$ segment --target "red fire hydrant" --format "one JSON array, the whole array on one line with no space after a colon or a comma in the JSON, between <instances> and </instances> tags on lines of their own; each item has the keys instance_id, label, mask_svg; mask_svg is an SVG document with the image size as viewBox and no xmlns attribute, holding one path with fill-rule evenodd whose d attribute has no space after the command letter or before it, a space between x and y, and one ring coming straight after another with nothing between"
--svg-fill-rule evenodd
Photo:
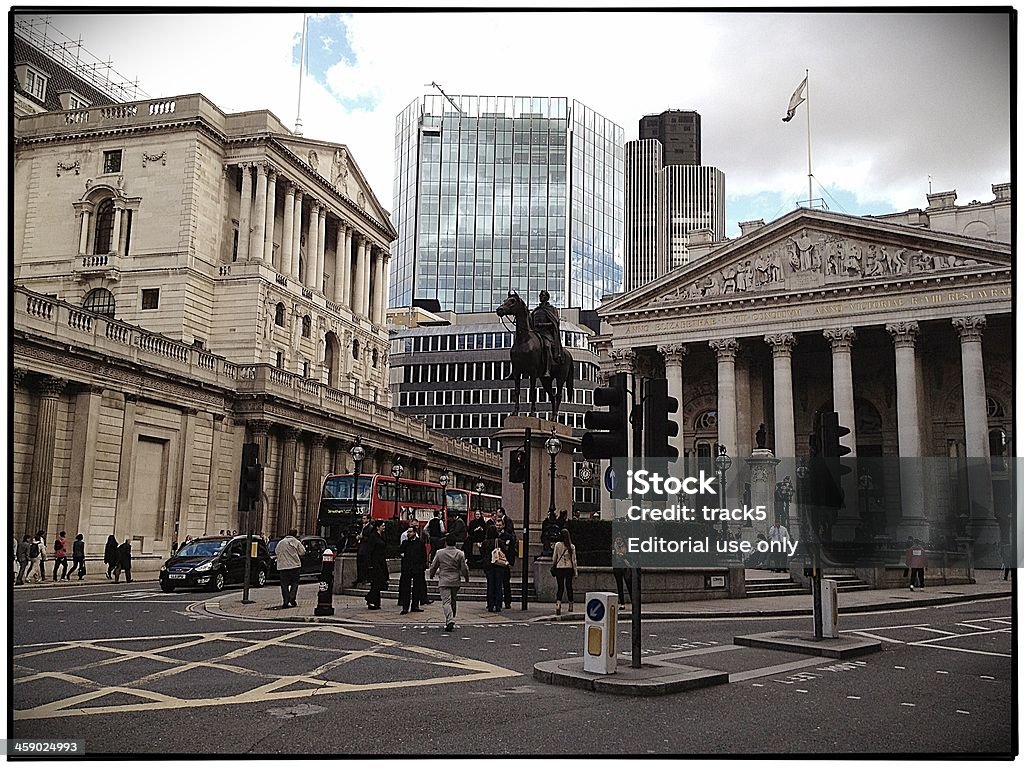
<instances>
[{"instance_id":1,"label":"red fire hydrant","mask_svg":"<svg viewBox=\"0 0 1024 768\"><path fill-rule=\"evenodd\" d=\"M316 608L313 615L320 616L334 615L333 600L334 567L335 553L331 548L326 548L322 556L322 565L319 583Z\"/></svg>"}]
</instances>

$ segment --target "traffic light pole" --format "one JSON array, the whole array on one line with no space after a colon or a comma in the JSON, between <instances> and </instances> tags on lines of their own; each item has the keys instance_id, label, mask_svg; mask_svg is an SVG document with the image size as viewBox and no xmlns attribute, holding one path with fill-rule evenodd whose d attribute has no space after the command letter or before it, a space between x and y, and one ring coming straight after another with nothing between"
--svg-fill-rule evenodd
<instances>
[{"instance_id":1,"label":"traffic light pole","mask_svg":"<svg viewBox=\"0 0 1024 768\"><path fill-rule=\"evenodd\" d=\"M631 668L638 669L642 667L641 655L642 621L641 568L635 565L632 569L631 622ZM636 377L634 373L632 387L630 395L632 403L630 413L630 420L633 434L628 449L628 463L632 469L633 460L641 450L642 442L642 425L639 419L633 417L640 407L636 393ZM637 502L631 495L631 506Z\"/></svg>"},{"instance_id":2,"label":"traffic light pole","mask_svg":"<svg viewBox=\"0 0 1024 768\"><path fill-rule=\"evenodd\" d=\"M246 530L247 532L244 571L243 592L242 604L250 604L255 601L249 599L251 568L252 521L254 516L255 508L257 503L255 499L250 499L249 509L246 514Z\"/></svg>"},{"instance_id":3,"label":"traffic light pole","mask_svg":"<svg viewBox=\"0 0 1024 768\"><path fill-rule=\"evenodd\" d=\"M529 560L529 525L531 509L531 444L532 429L526 426L525 431L526 453L526 473L523 486L524 495L523 510L522 557L521 602L521 610L528 610L528 582Z\"/></svg>"}]
</instances>

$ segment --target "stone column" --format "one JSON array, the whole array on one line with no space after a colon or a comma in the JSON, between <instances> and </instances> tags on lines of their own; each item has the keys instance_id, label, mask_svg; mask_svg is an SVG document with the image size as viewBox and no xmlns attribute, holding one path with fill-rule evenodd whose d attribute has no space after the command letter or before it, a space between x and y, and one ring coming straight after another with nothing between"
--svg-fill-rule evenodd
<instances>
[{"instance_id":1,"label":"stone column","mask_svg":"<svg viewBox=\"0 0 1024 768\"><path fill-rule=\"evenodd\" d=\"M764 340L771 347L773 357L775 457L792 460L796 454L791 355L792 349L796 342L794 335L789 333L765 335Z\"/></svg>"},{"instance_id":2,"label":"stone column","mask_svg":"<svg viewBox=\"0 0 1024 768\"><path fill-rule=\"evenodd\" d=\"M76 393L69 464L69 480L65 508L64 523L66 530L84 533L88 540L97 453L94 438L98 430L103 391L103 386L84 386Z\"/></svg>"},{"instance_id":3,"label":"stone column","mask_svg":"<svg viewBox=\"0 0 1024 768\"><path fill-rule=\"evenodd\" d=\"M355 280L353 288L353 312L357 315L365 316L366 312L366 295L364 291L364 285L368 280L368 274L365 249L366 241L364 237L360 233L356 245L356 259Z\"/></svg>"},{"instance_id":4,"label":"stone column","mask_svg":"<svg viewBox=\"0 0 1024 768\"><path fill-rule=\"evenodd\" d=\"M279 271L289 278L294 278L292 271L292 260L294 231L295 187L292 183L288 181L285 190L281 252Z\"/></svg>"},{"instance_id":5,"label":"stone column","mask_svg":"<svg viewBox=\"0 0 1024 768\"><path fill-rule=\"evenodd\" d=\"M678 434L670 440L670 444L677 449L680 460L685 457L685 442L682 411L683 407L683 361L688 349L682 344L670 344L657 347L664 358L669 397L675 398L678 403L678 409L674 418L678 427Z\"/></svg>"},{"instance_id":6,"label":"stone column","mask_svg":"<svg viewBox=\"0 0 1024 768\"><path fill-rule=\"evenodd\" d=\"M341 284L343 293L342 298L342 304L354 312L353 293L352 289L353 277L352 251L353 239L353 228L346 224L345 228L344 245L344 250L342 258Z\"/></svg>"},{"instance_id":7,"label":"stone column","mask_svg":"<svg viewBox=\"0 0 1024 768\"><path fill-rule=\"evenodd\" d=\"M126 206L122 204L122 215L121 220L117 229L118 235L117 253L121 256L127 255L127 249L129 230L129 210Z\"/></svg>"},{"instance_id":8,"label":"stone column","mask_svg":"<svg viewBox=\"0 0 1024 768\"><path fill-rule=\"evenodd\" d=\"M382 290L383 286L383 255L381 251L375 248L374 251L377 254L373 260L373 278L371 320L373 324L379 326L383 324L383 294Z\"/></svg>"},{"instance_id":9,"label":"stone column","mask_svg":"<svg viewBox=\"0 0 1024 768\"><path fill-rule=\"evenodd\" d=\"M831 343L832 359L833 407L839 416L839 421L842 426L849 428L850 433L842 438L840 442L850 449L849 457L856 457L856 432L852 364L852 345L856 335L854 329L850 327L825 329L822 334Z\"/></svg>"},{"instance_id":10,"label":"stone column","mask_svg":"<svg viewBox=\"0 0 1024 768\"><path fill-rule=\"evenodd\" d=\"M268 165L265 219L265 242L263 254L263 260L269 265L280 271L280 254L276 261L274 255L274 233L276 209L276 183L277 173Z\"/></svg>"},{"instance_id":11,"label":"stone column","mask_svg":"<svg viewBox=\"0 0 1024 768\"><path fill-rule=\"evenodd\" d=\"M250 239L249 256L253 260L260 261L264 257L266 225L267 171L267 166L264 162L255 163L256 179L255 206L252 218L252 234Z\"/></svg>"},{"instance_id":12,"label":"stone column","mask_svg":"<svg viewBox=\"0 0 1024 768\"><path fill-rule=\"evenodd\" d=\"M895 350L895 369L897 405L898 446L900 461L901 518L896 530L898 540L908 535L928 538L927 522L923 514L924 506L923 502L924 486L917 462L907 460L921 457L921 442L916 355L916 340L920 328L916 321L887 324L886 329L893 338Z\"/></svg>"},{"instance_id":13,"label":"stone column","mask_svg":"<svg viewBox=\"0 0 1024 768\"><path fill-rule=\"evenodd\" d=\"M316 278L318 246L319 222L320 203L314 199L311 204L308 226L306 252L306 270L304 282L305 286L312 289L316 286Z\"/></svg>"},{"instance_id":14,"label":"stone column","mask_svg":"<svg viewBox=\"0 0 1024 768\"><path fill-rule=\"evenodd\" d=\"M110 251L117 251L120 244L124 205L120 200L114 202L114 209L113 226L110 247Z\"/></svg>"},{"instance_id":15,"label":"stone column","mask_svg":"<svg viewBox=\"0 0 1024 768\"><path fill-rule=\"evenodd\" d=\"M290 275L294 280L298 281L300 277L300 257L301 241L302 219L302 207L303 193L297 189L294 198L293 231L291 272Z\"/></svg>"},{"instance_id":16,"label":"stone column","mask_svg":"<svg viewBox=\"0 0 1024 768\"><path fill-rule=\"evenodd\" d=\"M252 184L251 163L240 163L239 167L242 175L240 199L238 248L237 261L243 261L248 260L251 229Z\"/></svg>"},{"instance_id":17,"label":"stone column","mask_svg":"<svg viewBox=\"0 0 1024 768\"><path fill-rule=\"evenodd\" d=\"M293 525L294 515L294 485L296 461L296 446L300 431L292 428L285 428L283 435L283 440L281 465L279 477L276 534L280 536L285 536Z\"/></svg>"},{"instance_id":18,"label":"stone column","mask_svg":"<svg viewBox=\"0 0 1024 768\"><path fill-rule=\"evenodd\" d=\"M737 435L735 365L736 355L739 349L739 342L734 338L710 340L709 345L716 353L718 364L718 380L717 387L718 401L717 408L718 430L718 442L735 455L737 448Z\"/></svg>"},{"instance_id":19,"label":"stone column","mask_svg":"<svg viewBox=\"0 0 1024 768\"><path fill-rule=\"evenodd\" d=\"M58 421L59 399L67 383L65 379L46 376L40 379L36 388L39 395L39 401L34 438L30 481L27 505L26 532L34 536L36 532L48 530L54 456L55 432Z\"/></svg>"},{"instance_id":20,"label":"stone column","mask_svg":"<svg viewBox=\"0 0 1024 768\"><path fill-rule=\"evenodd\" d=\"M84 255L88 254L88 250L89 244L88 239L89 231L90 207L83 205L80 210L81 222L79 248L79 254Z\"/></svg>"},{"instance_id":21,"label":"stone column","mask_svg":"<svg viewBox=\"0 0 1024 768\"><path fill-rule=\"evenodd\" d=\"M324 461L326 436L315 433L310 436L309 451L309 458L307 464L307 486L305 512L301 519L297 521L296 526L301 534L310 534L316 531L320 498L324 473Z\"/></svg>"},{"instance_id":22,"label":"stone column","mask_svg":"<svg viewBox=\"0 0 1024 768\"><path fill-rule=\"evenodd\" d=\"M379 325L384 325L386 322L386 310L388 306L388 301L390 277L389 272L390 253L382 251L381 256L382 261L381 276L380 301L380 320Z\"/></svg>"},{"instance_id":23,"label":"stone column","mask_svg":"<svg viewBox=\"0 0 1024 768\"><path fill-rule=\"evenodd\" d=\"M347 227L343 221L339 221L336 235L335 256L333 270L334 274L333 289L333 301L340 306L345 305L345 287L350 278L349 272L345 264L345 256L344 249L347 241L345 231Z\"/></svg>"},{"instance_id":24,"label":"stone column","mask_svg":"<svg viewBox=\"0 0 1024 768\"><path fill-rule=\"evenodd\" d=\"M971 516L971 534L974 538L988 542L999 540L997 530L983 531L983 527L991 527L996 519L993 499L988 428L988 414L982 343L982 334L986 326L986 317L982 315L954 318L952 323L959 333L961 344L963 394L963 409Z\"/></svg>"},{"instance_id":25,"label":"stone column","mask_svg":"<svg viewBox=\"0 0 1024 768\"><path fill-rule=\"evenodd\" d=\"M317 268L314 274L314 283L313 288L319 292L324 292L324 275L326 263L326 227L327 211L326 206L321 206L319 213L318 230Z\"/></svg>"}]
</instances>

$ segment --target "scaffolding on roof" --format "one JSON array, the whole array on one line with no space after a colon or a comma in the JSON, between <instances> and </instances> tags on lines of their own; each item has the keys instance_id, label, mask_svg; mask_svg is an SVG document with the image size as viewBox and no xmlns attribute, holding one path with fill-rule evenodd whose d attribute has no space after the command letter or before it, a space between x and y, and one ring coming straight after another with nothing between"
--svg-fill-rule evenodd
<instances>
[{"instance_id":1,"label":"scaffolding on roof","mask_svg":"<svg viewBox=\"0 0 1024 768\"><path fill-rule=\"evenodd\" d=\"M132 80L115 69L110 60L102 61L83 46L81 36L75 41L52 24L52 16L16 16L14 27L15 34L81 78L90 85L104 93L116 102L134 101L149 96L139 87L138 79Z\"/></svg>"}]
</instances>

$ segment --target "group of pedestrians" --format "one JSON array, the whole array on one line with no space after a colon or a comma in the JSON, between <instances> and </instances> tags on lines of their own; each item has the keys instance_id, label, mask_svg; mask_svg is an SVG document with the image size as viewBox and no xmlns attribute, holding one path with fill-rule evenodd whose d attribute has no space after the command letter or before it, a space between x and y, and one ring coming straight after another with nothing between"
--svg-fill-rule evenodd
<instances>
[{"instance_id":1,"label":"group of pedestrians","mask_svg":"<svg viewBox=\"0 0 1024 768\"><path fill-rule=\"evenodd\" d=\"M61 530L49 549L44 531L39 531L33 536L25 534L20 541L15 536L13 542L13 572L15 585L46 582L46 562L52 558L52 582L69 581L76 575L80 582L87 575L86 564L86 543L83 533L78 533L73 541L68 541L66 531ZM118 582L121 574L125 575L127 582L131 583L131 539L126 537L120 546L112 533L108 538L104 553L104 562L107 567L106 576ZM70 569L68 562L69 553L71 558Z\"/></svg>"}]
</instances>

